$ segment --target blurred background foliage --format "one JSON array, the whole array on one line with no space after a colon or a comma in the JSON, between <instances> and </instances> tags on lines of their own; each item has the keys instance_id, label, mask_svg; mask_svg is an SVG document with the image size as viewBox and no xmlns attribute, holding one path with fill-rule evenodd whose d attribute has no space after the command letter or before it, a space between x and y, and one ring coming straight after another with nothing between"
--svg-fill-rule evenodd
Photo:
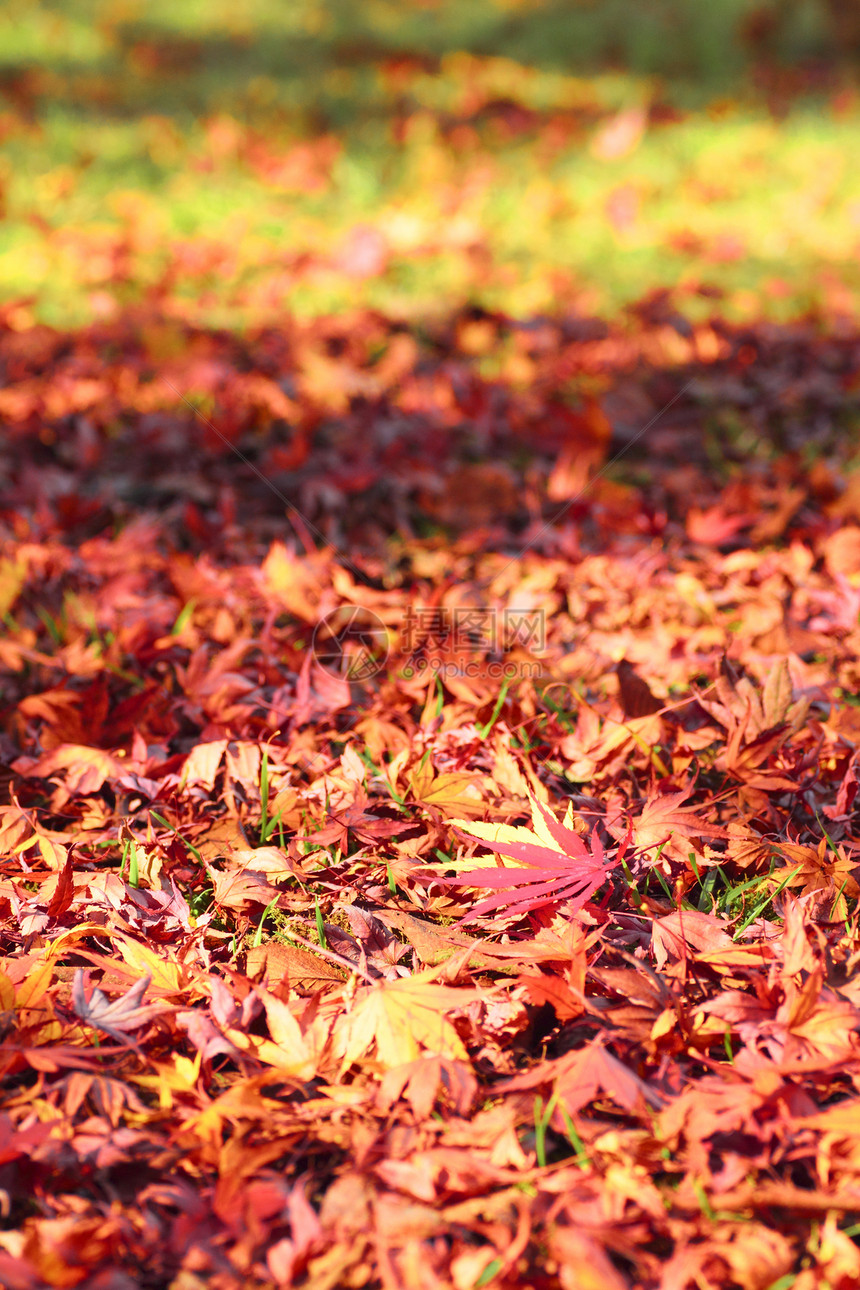
<instances>
[{"instance_id":1,"label":"blurred background foliage","mask_svg":"<svg viewBox=\"0 0 860 1290\"><path fill-rule=\"evenodd\" d=\"M465 5L455 0L422 0L406 5L396 0L246 0L240 7L226 0L69 0L44 6L30 0L7 0L2 17L1 64L105 74L129 105L142 87L138 74L148 48L152 70L168 74L158 96L165 104L200 111L224 106L253 76L272 76L286 94L300 89L302 101L327 98L317 76L333 65L356 71L380 58L406 52L433 60L457 49L483 56L504 57L547 71L590 73L610 67L639 74L667 76L712 90L733 88L733 80L761 58L797 64L805 60L840 61L860 44L860 7L849 0L724 0L710 4L690 0L481 0ZM116 82L117 71L133 73Z\"/></svg>"},{"instance_id":2,"label":"blurred background foliage","mask_svg":"<svg viewBox=\"0 0 860 1290\"><path fill-rule=\"evenodd\" d=\"M569 302L590 310L614 309L664 287L679 292L689 312L706 311L719 296L727 313L784 315L813 308L850 312L859 286L860 186L853 157L860 109L854 84L860 37L860 5L844 0L647 0L427 0L407 5L389 0L148 0L68 0L54 5L8 0L0 16L0 292L15 306L54 323L81 322L145 300L233 326L289 309L320 314L366 304L408 315L468 301L525 314Z\"/></svg>"}]
</instances>

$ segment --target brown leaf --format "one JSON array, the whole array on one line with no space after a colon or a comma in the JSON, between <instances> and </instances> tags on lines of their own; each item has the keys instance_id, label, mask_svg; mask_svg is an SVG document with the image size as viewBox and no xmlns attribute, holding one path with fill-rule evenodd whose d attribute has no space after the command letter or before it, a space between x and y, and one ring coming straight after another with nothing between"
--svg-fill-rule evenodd
<instances>
[{"instance_id":1,"label":"brown leaf","mask_svg":"<svg viewBox=\"0 0 860 1290\"><path fill-rule=\"evenodd\" d=\"M311 990L321 989L334 983L342 984L345 979L345 973L335 965L303 948L274 941L269 941L257 946L250 947L246 954L246 971L250 978L263 980L271 991L282 985Z\"/></svg>"},{"instance_id":2,"label":"brown leaf","mask_svg":"<svg viewBox=\"0 0 860 1290\"><path fill-rule=\"evenodd\" d=\"M621 700L625 716L635 718L647 716L659 711L663 705L653 694L647 684L637 673L627 660L621 660L616 666Z\"/></svg>"}]
</instances>

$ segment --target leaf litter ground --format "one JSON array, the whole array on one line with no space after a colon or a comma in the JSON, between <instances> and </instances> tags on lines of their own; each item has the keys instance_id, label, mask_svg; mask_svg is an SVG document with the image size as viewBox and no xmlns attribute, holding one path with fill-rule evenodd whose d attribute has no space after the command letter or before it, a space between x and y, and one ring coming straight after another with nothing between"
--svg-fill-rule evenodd
<instances>
[{"instance_id":1,"label":"leaf litter ground","mask_svg":"<svg viewBox=\"0 0 860 1290\"><path fill-rule=\"evenodd\" d=\"M849 1287L860 1277L856 1214L860 1205L857 795L860 491L851 430L859 339L810 322L737 328L712 319L666 347L665 301L649 301L622 327L561 315L524 326L503 314L458 314L424 334L373 313L233 336L142 314L68 333L8 326L0 338L10 451L2 462L0 596L6 630L0 644L2 1119L0 1278L6 1286L343 1287ZM358 633L335 664L320 646L319 624L336 612L377 616L385 642ZM528 387L480 373L474 328L533 365ZM623 405L657 422L638 443L609 427ZM724 431L729 408L745 428L740 446ZM805 426L824 425L810 457Z\"/></svg>"},{"instance_id":2,"label":"leaf litter ground","mask_svg":"<svg viewBox=\"0 0 860 1290\"><path fill-rule=\"evenodd\" d=\"M616 38L613 6L560 23L554 7L419 6L392 23L389 6L295 3L277 17L256 0L237 26L232 6L95 6L65 1L4 20L0 364L0 783L0 1284L14 1290L256 1287L589 1290L852 1290L860 1281L860 1019L857 832L860 580L856 91L821 67L762 67L738 101L705 87L667 98L654 77L590 73ZM700 11L631 10L628 58L649 69L660 46L698 75L738 55L735 4Z\"/></svg>"}]
</instances>

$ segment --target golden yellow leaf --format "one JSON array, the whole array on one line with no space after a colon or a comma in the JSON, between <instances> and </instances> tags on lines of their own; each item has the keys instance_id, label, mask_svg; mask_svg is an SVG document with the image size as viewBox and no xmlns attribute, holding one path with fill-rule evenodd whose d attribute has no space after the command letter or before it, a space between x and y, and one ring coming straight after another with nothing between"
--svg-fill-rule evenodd
<instances>
[{"instance_id":1,"label":"golden yellow leaf","mask_svg":"<svg viewBox=\"0 0 860 1290\"><path fill-rule=\"evenodd\" d=\"M262 577L267 593L278 601L291 613L309 623L314 623L318 620L319 582L313 571L309 568L308 563L290 552L283 543L274 542L262 564Z\"/></svg>"},{"instance_id":2,"label":"golden yellow leaf","mask_svg":"<svg viewBox=\"0 0 860 1290\"><path fill-rule=\"evenodd\" d=\"M15 987L13 982L9 976L4 972L0 972L0 1011L9 1011L14 1007L15 1001Z\"/></svg>"},{"instance_id":3,"label":"golden yellow leaf","mask_svg":"<svg viewBox=\"0 0 860 1290\"><path fill-rule=\"evenodd\" d=\"M226 1037L238 1048L255 1056L264 1063L303 1080L313 1079L318 1069L314 1047L315 1035L303 1033L302 1029L288 1005L264 988L257 986L257 992L263 1002L271 1038L257 1037L232 1027L225 1030Z\"/></svg>"},{"instance_id":4,"label":"golden yellow leaf","mask_svg":"<svg viewBox=\"0 0 860 1290\"><path fill-rule=\"evenodd\" d=\"M157 954L142 943L120 934L115 933L111 939L128 966L137 970L140 976L149 976L155 993L175 993L183 989L187 982L177 962Z\"/></svg>"},{"instance_id":5,"label":"golden yellow leaf","mask_svg":"<svg viewBox=\"0 0 860 1290\"><path fill-rule=\"evenodd\" d=\"M416 800L424 804L434 806L445 814L455 809L463 813L483 814L484 805L480 797L476 777L472 774L460 772L445 772L435 775L428 763L410 773L409 786Z\"/></svg>"},{"instance_id":6,"label":"golden yellow leaf","mask_svg":"<svg viewBox=\"0 0 860 1290\"><path fill-rule=\"evenodd\" d=\"M342 1071L375 1048L376 1058L386 1069L417 1059L424 1050L445 1057L467 1060L466 1049L446 1013L465 1006L475 995L476 991L442 986L434 980L435 970L390 982L381 982L358 992L354 1008L336 1024L334 1035L335 1046L342 1052Z\"/></svg>"},{"instance_id":7,"label":"golden yellow leaf","mask_svg":"<svg viewBox=\"0 0 860 1290\"><path fill-rule=\"evenodd\" d=\"M4 559L0 561L0 618L10 611L22 589L26 580L27 569L25 561Z\"/></svg>"},{"instance_id":8,"label":"golden yellow leaf","mask_svg":"<svg viewBox=\"0 0 860 1290\"><path fill-rule=\"evenodd\" d=\"M25 978L18 986L16 992L16 1006L20 1008L35 1007L45 995L51 983L53 968L52 962L48 959L32 969Z\"/></svg>"}]
</instances>

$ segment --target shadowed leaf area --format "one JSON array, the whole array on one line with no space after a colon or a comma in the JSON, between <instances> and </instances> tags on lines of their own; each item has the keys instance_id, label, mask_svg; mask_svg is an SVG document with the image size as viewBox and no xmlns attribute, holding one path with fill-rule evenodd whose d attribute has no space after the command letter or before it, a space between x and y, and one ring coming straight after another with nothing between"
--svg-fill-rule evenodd
<instances>
[{"instance_id":1,"label":"shadowed leaf area","mask_svg":"<svg viewBox=\"0 0 860 1290\"><path fill-rule=\"evenodd\" d=\"M19 5L0 17L0 625L0 1284L13 1290L249 1290L293 1286L314 1290L846 1290L860 1283L860 914L860 353L855 68L860 29L853 4L528 3L215 4L159 3Z\"/></svg>"}]
</instances>

